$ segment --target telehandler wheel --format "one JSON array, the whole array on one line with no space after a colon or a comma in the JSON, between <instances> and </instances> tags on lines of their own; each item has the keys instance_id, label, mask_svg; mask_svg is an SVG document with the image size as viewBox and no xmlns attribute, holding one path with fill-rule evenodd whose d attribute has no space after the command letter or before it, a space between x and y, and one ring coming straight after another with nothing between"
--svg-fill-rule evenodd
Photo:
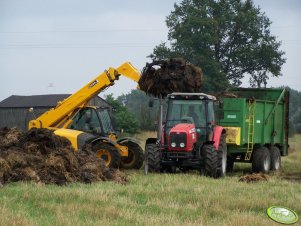
<instances>
[{"instance_id":1,"label":"telehandler wheel","mask_svg":"<svg viewBox=\"0 0 301 226\"><path fill-rule=\"evenodd\" d=\"M202 147L201 152L202 164L200 172L202 176L203 175L211 177L216 177L218 164L218 157L217 152L212 144L206 144Z\"/></svg>"},{"instance_id":2,"label":"telehandler wheel","mask_svg":"<svg viewBox=\"0 0 301 226\"><path fill-rule=\"evenodd\" d=\"M120 164L121 158L121 157L118 151L115 147L108 144L102 143L97 143L92 148L98 158L100 158L104 160L106 166L110 168L118 168Z\"/></svg>"},{"instance_id":3,"label":"telehandler wheel","mask_svg":"<svg viewBox=\"0 0 301 226\"><path fill-rule=\"evenodd\" d=\"M147 158L148 167L148 171L151 172L160 172L161 168L160 161L161 160L160 157L161 156L159 148L156 144L152 144L146 144L145 149L146 149L145 151L147 154L146 158Z\"/></svg>"},{"instance_id":4,"label":"telehandler wheel","mask_svg":"<svg viewBox=\"0 0 301 226\"><path fill-rule=\"evenodd\" d=\"M129 143L122 144L128 147L128 157L124 158L122 158L120 165L122 168L127 169L139 169L142 167L144 159L144 156L142 148L137 144L128 142Z\"/></svg>"},{"instance_id":5,"label":"telehandler wheel","mask_svg":"<svg viewBox=\"0 0 301 226\"><path fill-rule=\"evenodd\" d=\"M268 173L270 169L270 165L271 161L269 149L268 149L265 147L261 147L259 148L254 150L252 156L252 170L253 172L257 172Z\"/></svg>"},{"instance_id":6,"label":"telehandler wheel","mask_svg":"<svg viewBox=\"0 0 301 226\"><path fill-rule=\"evenodd\" d=\"M226 134L222 134L222 137L221 135L218 151L218 164L216 177L218 178L220 177L224 177L226 176L227 162L227 151L226 138Z\"/></svg>"},{"instance_id":7,"label":"telehandler wheel","mask_svg":"<svg viewBox=\"0 0 301 226\"><path fill-rule=\"evenodd\" d=\"M281 167L281 157L279 148L275 146L271 146L271 148L269 149L271 161L270 166L270 170L272 171L276 171L280 169Z\"/></svg>"}]
</instances>

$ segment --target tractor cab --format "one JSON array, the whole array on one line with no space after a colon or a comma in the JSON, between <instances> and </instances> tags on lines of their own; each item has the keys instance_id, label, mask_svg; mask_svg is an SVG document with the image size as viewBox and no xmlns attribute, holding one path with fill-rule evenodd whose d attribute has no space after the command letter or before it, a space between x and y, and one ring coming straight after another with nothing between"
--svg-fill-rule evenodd
<instances>
[{"instance_id":1,"label":"tractor cab","mask_svg":"<svg viewBox=\"0 0 301 226\"><path fill-rule=\"evenodd\" d=\"M199 146L203 143L207 141L212 140L213 128L215 124L215 116L214 101L217 99L213 96L202 93L173 93L168 95L168 107L167 112L166 121L163 128L162 138L163 146L169 150L188 151L192 151L192 146Z\"/></svg>"}]
</instances>

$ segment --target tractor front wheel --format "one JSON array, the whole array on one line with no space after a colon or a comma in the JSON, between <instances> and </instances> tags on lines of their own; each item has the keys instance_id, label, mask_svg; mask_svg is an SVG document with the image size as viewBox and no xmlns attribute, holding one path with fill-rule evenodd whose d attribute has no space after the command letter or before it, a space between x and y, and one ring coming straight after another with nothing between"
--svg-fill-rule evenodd
<instances>
[{"instance_id":1,"label":"tractor front wheel","mask_svg":"<svg viewBox=\"0 0 301 226\"><path fill-rule=\"evenodd\" d=\"M201 174L207 176L212 177L216 177L218 165L218 157L217 152L212 144L206 144L202 147L201 152L202 163L201 170Z\"/></svg>"},{"instance_id":2,"label":"tractor front wheel","mask_svg":"<svg viewBox=\"0 0 301 226\"><path fill-rule=\"evenodd\" d=\"M102 143L98 143L94 145L92 149L98 158L100 158L104 160L106 166L110 168L118 168L120 164L121 158L121 157L118 151L115 147L108 144Z\"/></svg>"},{"instance_id":3,"label":"tractor front wheel","mask_svg":"<svg viewBox=\"0 0 301 226\"><path fill-rule=\"evenodd\" d=\"M147 157L146 162L148 169L149 172L160 172L161 168L160 161L161 161L160 156L160 150L158 146L158 145L151 143L150 144L146 144L145 149L146 154L147 152L146 159Z\"/></svg>"}]
</instances>

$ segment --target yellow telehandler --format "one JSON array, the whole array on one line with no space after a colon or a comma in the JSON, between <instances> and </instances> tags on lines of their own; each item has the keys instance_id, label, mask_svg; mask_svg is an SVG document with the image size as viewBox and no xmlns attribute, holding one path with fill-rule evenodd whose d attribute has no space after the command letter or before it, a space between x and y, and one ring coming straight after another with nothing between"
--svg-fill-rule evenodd
<instances>
[{"instance_id":1,"label":"yellow telehandler","mask_svg":"<svg viewBox=\"0 0 301 226\"><path fill-rule=\"evenodd\" d=\"M75 150L79 151L89 145L99 158L103 159L108 167L120 167L128 169L138 169L142 166L144 158L143 150L139 145L137 140L129 137L118 139L112 125L110 116L107 109L93 106L87 106L90 100L108 87L114 85L114 81L121 75L138 82L140 78L140 73L130 62L126 62L117 68L110 68L99 75L79 90L67 98L60 102L58 102L56 107L49 110L34 120L29 121L29 129L34 128L46 128L54 131L55 134L67 138L71 143Z\"/></svg>"}]
</instances>

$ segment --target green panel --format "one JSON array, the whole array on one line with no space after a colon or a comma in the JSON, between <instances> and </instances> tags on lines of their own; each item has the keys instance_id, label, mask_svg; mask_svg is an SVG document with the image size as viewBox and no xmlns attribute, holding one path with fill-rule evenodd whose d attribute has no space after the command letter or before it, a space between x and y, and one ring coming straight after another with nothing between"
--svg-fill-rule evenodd
<instances>
[{"instance_id":1,"label":"green panel","mask_svg":"<svg viewBox=\"0 0 301 226\"><path fill-rule=\"evenodd\" d=\"M283 103L279 103L276 108L274 113L270 114L270 113L274 108L276 101L271 101L271 97L278 99L273 95L279 94L280 96L282 89L276 89L276 92L274 89L269 95L270 100L264 101L265 96L261 97L261 100L255 100L254 125L254 144L268 144L277 143L284 144L285 111ZM220 125L230 127L241 127L241 145L247 144L248 127L249 99L245 98L224 98L223 101L224 118L220 120ZM251 92L246 92L249 96ZM265 93L269 93L266 90Z\"/></svg>"},{"instance_id":2,"label":"green panel","mask_svg":"<svg viewBox=\"0 0 301 226\"><path fill-rule=\"evenodd\" d=\"M244 131L245 125L244 121L245 121L244 115L245 117L245 108L246 102L244 98L225 98L223 99L224 107L223 105L224 113L224 118L220 120L220 125L222 126L235 127L240 127L241 129L241 134L242 142L245 142Z\"/></svg>"},{"instance_id":3,"label":"green panel","mask_svg":"<svg viewBox=\"0 0 301 226\"><path fill-rule=\"evenodd\" d=\"M241 146L233 145L229 146L229 153L241 153L246 152L248 145L248 128L249 124L248 120L249 110L249 102L255 103L254 118L254 145L275 144L279 145L282 155L287 155L287 149L288 145L287 141L288 111L288 101L289 93L282 89L247 89L245 88L241 89L236 89L231 91L238 95L238 98L223 98L224 106L223 105L224 118L220 120L220 125L226 127L241 127Z\"/></svg>"}]
</instances>

